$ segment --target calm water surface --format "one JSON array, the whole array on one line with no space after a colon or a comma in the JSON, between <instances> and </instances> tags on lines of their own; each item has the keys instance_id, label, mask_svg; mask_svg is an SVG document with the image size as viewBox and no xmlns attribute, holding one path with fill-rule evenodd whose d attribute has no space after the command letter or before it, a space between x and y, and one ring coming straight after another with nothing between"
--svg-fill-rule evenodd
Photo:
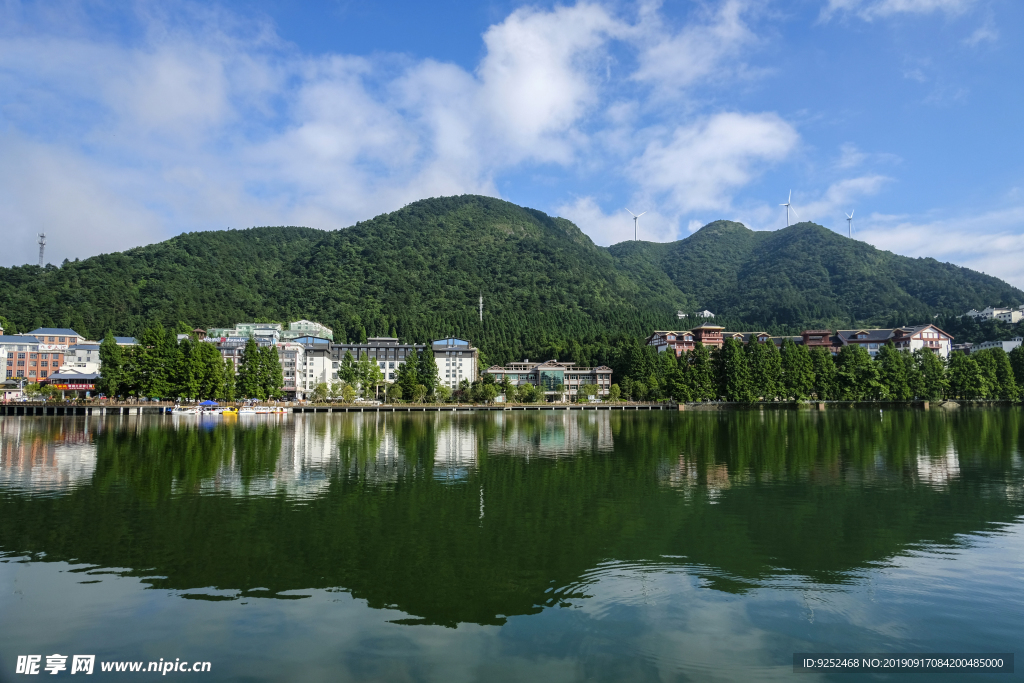
<instances>
[{"instance_id":1,"label":"calm water surface","mask_svg":"<svg viewBox=\"0 0 1024 683\"><path fill-rule=\"evenodd\" d=\"M14 680L18 654L95 654L98 661L210 660L209 674L168 673L169 678L313 681L626 681L895 680L904 676L794 674L793 652L1014 652L1024 640L1024 412L1010 408L949 411L759 411L711 413L522 413L270 416L200 423L198 418L0 418L0 681ZM994 675L928 674L914 680L992 680ZM100 673L96 679L151 680L158 674ZM995 680L1023 680L1020 662L1016 674L995 675Z\"/></svg>"}]
</instances>

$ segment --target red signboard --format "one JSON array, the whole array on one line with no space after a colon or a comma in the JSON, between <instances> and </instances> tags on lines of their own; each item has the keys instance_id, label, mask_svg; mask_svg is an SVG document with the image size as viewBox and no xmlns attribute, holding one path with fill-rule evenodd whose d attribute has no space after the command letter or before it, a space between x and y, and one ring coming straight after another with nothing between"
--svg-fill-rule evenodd
<instances>
[{"instance_id":1,"label":"red signboard","mask_svg":"<svg viewBox=\"0 0 1024 683\"><path fill-rule=\"evenodd\" d=\"M95 388L95 386L91 384L51 384L55 389L64 390L91 390Z\"/></svg>"}]
</instances>

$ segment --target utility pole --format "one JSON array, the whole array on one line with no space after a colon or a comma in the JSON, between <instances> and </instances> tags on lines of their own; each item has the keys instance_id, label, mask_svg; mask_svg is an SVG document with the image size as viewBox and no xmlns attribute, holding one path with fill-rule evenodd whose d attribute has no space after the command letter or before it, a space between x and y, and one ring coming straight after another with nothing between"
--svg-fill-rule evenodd
<instances>
[{"instance_id":1,"label":"utility pole","mask_svg":"<svg viewBox=\"0 0 1024 683\"><path fill-rule=\"evenodd\" d=\"M483 317L483 302L482 291L481 291L479 299L479 318L481 323L482 323Z\"/></svg>"}]
</instances>

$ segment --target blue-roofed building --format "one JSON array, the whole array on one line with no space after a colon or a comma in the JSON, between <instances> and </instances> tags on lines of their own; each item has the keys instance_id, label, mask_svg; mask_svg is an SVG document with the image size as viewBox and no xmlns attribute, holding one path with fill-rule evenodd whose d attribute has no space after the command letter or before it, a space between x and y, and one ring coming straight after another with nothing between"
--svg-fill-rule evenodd
<instances>
[{"instance_id":1,"label":"blue-roofed building","mask_svg":"<svg viewBox=\"0 0 1024 683\"><path fill-rule=\"evenodd\" d=\"M63 360L63 351L42 350L42 345L37 337L28 335L0 335L0 360L3 364L4 374L4 379L22 380L28 382L37 382L58 370Z\"/></svg>"},{"instance_id":2,"label":"blue-roofed building","mask_svg":"<svg viewBox=\"0 0 1024 683\"><path fill-rule=\"evenodd\" d=\"M131 346L138 345L138 341L133 337L126 337L114 336L115 343L119 346Z\"/></svg>"},{"instance_id":3,"label":"blue-roofed building","mask_svg":"<svg viewBox=\"0 0 1024 683\"><path fill-rule=\"evenodd\" d=\"M26 334L36 337L41 345L40 349L50 351L54 350L65 351L71 346L87 340L72 329L68 328L38 328Z\"/></svg>"}]
</instances>

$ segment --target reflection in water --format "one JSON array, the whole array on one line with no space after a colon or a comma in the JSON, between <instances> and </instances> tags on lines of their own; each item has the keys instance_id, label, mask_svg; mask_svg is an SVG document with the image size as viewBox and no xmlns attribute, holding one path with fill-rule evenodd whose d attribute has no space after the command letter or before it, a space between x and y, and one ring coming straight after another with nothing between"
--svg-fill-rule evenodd
<instances>
[{"instance_id":1,"label":"reflection in water","mask_svg":"<svg viewBox=\"0 0 1024 683\"><path fill-rule=\"evenodd\" d=\"M28 652L92 652L110 659L190 656L215 661L216 678L294 680L762 680L792 677L791 652L1008 651L1021 641L1024 486L1020 408L953 411L759 411L674 413L538 412L306 415L201 423L162 418L0 418L0 646L0 680L11 657Z\"/></svg>"},{"instance_id":2,"label":"reflection in water","mask_svg":"<svg viewBox=\"0 0 1024 683\"><path fill-rule=\"evenodd\" d=\"M955 412L893 411L772 411L666 414L586 412L312 415L200 424L162 419L0 419L0 550L128 569L154 586L234 598L314 588L347 590L375 607L393 606L425 624L496 623L587 595L587 585L608 566L676 568L698 577L705 588L740 594L794 575L822 584L846 585L864 570L925 544L959 546L966 535L995 531L1022 513L1021 410L997 409ZM67 533L51 534L56 519Z\"/></svg>"},{"instance_id":3,"label":"reflection in water","mask_svg":"<svg viewBox=\"0 0 1024 683\"><path fill-rule=\"evenodd\" d=\"M96 451L93 431L65 421L16 419L12 420L0 420L0 489L23 489L37 492L62 490L91 479L96 465Z\"/></svg>"}]
</instances>

